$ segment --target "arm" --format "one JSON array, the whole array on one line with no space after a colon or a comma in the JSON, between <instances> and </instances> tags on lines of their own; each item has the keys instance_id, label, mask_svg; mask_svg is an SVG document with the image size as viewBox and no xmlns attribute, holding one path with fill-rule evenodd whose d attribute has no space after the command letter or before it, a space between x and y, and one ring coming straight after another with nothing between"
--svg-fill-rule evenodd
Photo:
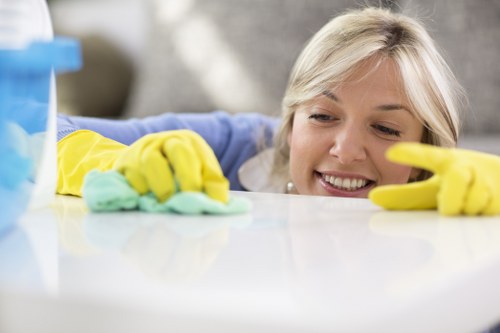
<instances>
[{"instance_id":1,"label":"arm","mask_svg":"<svg viewBox=\"0 0 500 333\"><path fill-rule=\"evenodd\" d=\"M163 202L169 198L178 191L203 192L213 199L226 203L228 202L229 185L212 150L202 138L194 132L189 130L175 130L149 134L145 136L128 146L122 144L89 130L78 130L63 138L58 144L58 178L57 191L61 194L70 194L81 196L85 177L90 170L97 169L101 171L115 170L123 174L130 185L141 195L151 192L155 195L158 201Z\"/></svg>"},{"instance_id":2,"label":"arm","mask_svg":"<svg viewBox=\"0 0 500 333\"><path fill-rule=\"evenodd\" d=\"M87 129L98 133L105 137L126 145L130 145L137 140L147 134L177 129L189 129L201 135L213 150L222 168L224 175L229 179L232 190L242 190L238 177L238 170L243 163L257 153L259 144L264 142L270 145L276 128L279 123L279 119L258 114L250 113L233 115L223 112L212 112L199 114L181 114L167 113L142 119L116 120L107 120L94 118L58 116L58 139L60 140L72 132L82 129Z\"/></svg>"}]
</instances>

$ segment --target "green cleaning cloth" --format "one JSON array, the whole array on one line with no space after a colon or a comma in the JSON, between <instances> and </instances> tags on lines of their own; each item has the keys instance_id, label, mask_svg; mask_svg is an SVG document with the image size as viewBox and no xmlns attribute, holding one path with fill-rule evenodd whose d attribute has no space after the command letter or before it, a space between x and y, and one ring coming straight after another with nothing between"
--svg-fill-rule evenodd
<instances>
[{"instance_id":1,"label":"green cleaning cloth","mask_svg":"<svg viewBox=\"0 0 500 333\"><path fill-rule=\"evenodd\" d=\"M97 170L92 170L86 174L82 190L83 198L89 208L93 211L107 212L123 210L134 210L138 208L138 203L140 195L131 187L129 185L124 176L118 172L114 171L101 172Z\"/></svg>"},{"instance_id":2,"label":"green cleaning cloth","mask_svg":"<svg viewBox=\"0 0 500 333\"><path fill-rule=\"evenodd\" d=\"M85 177L83 187L83 197L89 209L95 212L104 212L124 210L138 209L142 211L160 213L158 212L185 214L217 214L222 215L247 213L251 208L251 202L244 198L232 197L226 205L222 203L212 199L205 194L200 192L179 192L175 194L169 199L162 203L157 201L156 197L151 193L140 196L128 183L124 176L120 173L116 171L111 171L101 172L97 170L92 170Z\"/></svg>"}]
</instances>

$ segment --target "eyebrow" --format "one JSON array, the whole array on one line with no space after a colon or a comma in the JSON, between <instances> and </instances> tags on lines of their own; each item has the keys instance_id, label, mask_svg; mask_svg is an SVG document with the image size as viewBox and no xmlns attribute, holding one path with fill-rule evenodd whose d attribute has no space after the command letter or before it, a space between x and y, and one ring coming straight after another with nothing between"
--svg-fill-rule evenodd
<instances>
[{"instance_id":1,"label":"eyebrow","mask_svg":"<svg viewBox=\"0 0 500 333\"><path fill-rule=\"evenodd\" d=\"M376 107L377 110L384 111L404 110L409 112L411 113L409 109L403 105L401 104L384 104ZM334 101L338 103L341 103L340 99L334 94L330 91L323 91L323 95Z\"/></svg>"},{"instance_id":2,"label":"eyebrow","mask_svg":"<svg viewBox=\"0 0 500 333\"><path fill-rule=\"evenodd\" d=\"M336 95L335 95L330 91L325 90L322 94L332 100L336 102L340 102L340 101Z\"/></svg>"},{"instance_id":3,"label":"eyebrow","mask_svg":"<svg viewBox=\"0 0 500 333\"><path fill-rule=\"evenodd\" d=\"M376 107L377 110L384 111L400 110L404 110L409 112L411 113L408 108L400 104L383 104L385 105L380 105Z\"/></svg>"}]
</instances>

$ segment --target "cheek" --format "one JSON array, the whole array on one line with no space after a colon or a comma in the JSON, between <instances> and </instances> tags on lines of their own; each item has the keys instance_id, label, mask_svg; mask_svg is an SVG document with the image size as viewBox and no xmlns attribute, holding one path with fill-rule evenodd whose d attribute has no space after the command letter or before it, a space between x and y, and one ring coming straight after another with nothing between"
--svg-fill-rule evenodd
<instances>
[{"instance_id":1,"label":"cheek","mask_svg":"<svg viewBox=\"0 0 500 333\"><path fill-rule=\"evenodd\" d=\"M288 137L288 142L290 149L290 169L291 173L298 170L302 168L304 160L307 160L308 151L307 147L309 146L307 142L307 138L299 133L298 131L291 131Z\"/></svg>"},{"instance_id":2,"label":"cheek","mask_svg":"<svg viewBox=\"0 0 500 333\"><path fill-rule=\"evenodd\" d=\"M289 171L289 175L298 192L304 194L308 193L308 186L312 173L313 166L318 159L317 152L318 141L314 134L309 132L307 128L302 126L297 122L294 126L288 137L288 141L290 149Z\"/></svg>"},{"instance_id":3,"label":"cheek","mask_svg":"<svg viewBox=\"0 0 500 333\"><path fill-rule=\"evenodd\" d=\"M297 121L292 130L288 136L288 142L290 149L290 161L295 163L300 166L304 166L312 164L320 156L325 153L325 143L324 136L319 133L317 129L312 129L305 124L299 121Z\"/></svg>"},{"instance_id":4,"label":"cheek","mask_svg":"<svg viewBox=\"0 0 500 333\"><path fill-rule=\"evenodd\" d=\"M384 179L387 179L387 184L403 184L408 183L412 170L412 168L408 166L396 165L398 164L391 163L390 170L389 167L386 169L388 174Z\"/></svg>"},{"instance_id":5,"label":"cheek","mask_svg":"<svg viewBox=\"0 0 500 333\"><path fill-rule=\"evenodd\" d=\"M378 185L398 184L402 184L407 183L410 177L412 171L412 167L391 162L385 158L385 148L376 156L380 156L375 163L377 168L380 175L380 179Z\"/></svg>"}]
</instances>

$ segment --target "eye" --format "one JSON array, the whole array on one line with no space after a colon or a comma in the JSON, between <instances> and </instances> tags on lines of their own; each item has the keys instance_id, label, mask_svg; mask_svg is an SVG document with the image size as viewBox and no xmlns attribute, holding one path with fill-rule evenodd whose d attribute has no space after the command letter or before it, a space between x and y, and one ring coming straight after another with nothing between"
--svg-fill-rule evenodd
<instances>
[{"instance_id":1,"label":"eye","mask_svg":"<svg viewBox=\"0 0 500 333\"><path fill-rule=\"evenodd\" d=\"M320 122L328 122L336 120L337 118L331 115L318 113L314 113L314 114L309 115L308 119L314 120Z\"/></svg>"},{"instance_id":2,"label":"eye","mask_svg":"<svg viewBox=\"0 0 500 333\"><path fill-rule=\"evenodd\" d=\"M373 125L373 129L374 128L382 134L392 136L399 137L401 136L401 132L397 130L381 125Z\"/></svg>"}]
</instances>

